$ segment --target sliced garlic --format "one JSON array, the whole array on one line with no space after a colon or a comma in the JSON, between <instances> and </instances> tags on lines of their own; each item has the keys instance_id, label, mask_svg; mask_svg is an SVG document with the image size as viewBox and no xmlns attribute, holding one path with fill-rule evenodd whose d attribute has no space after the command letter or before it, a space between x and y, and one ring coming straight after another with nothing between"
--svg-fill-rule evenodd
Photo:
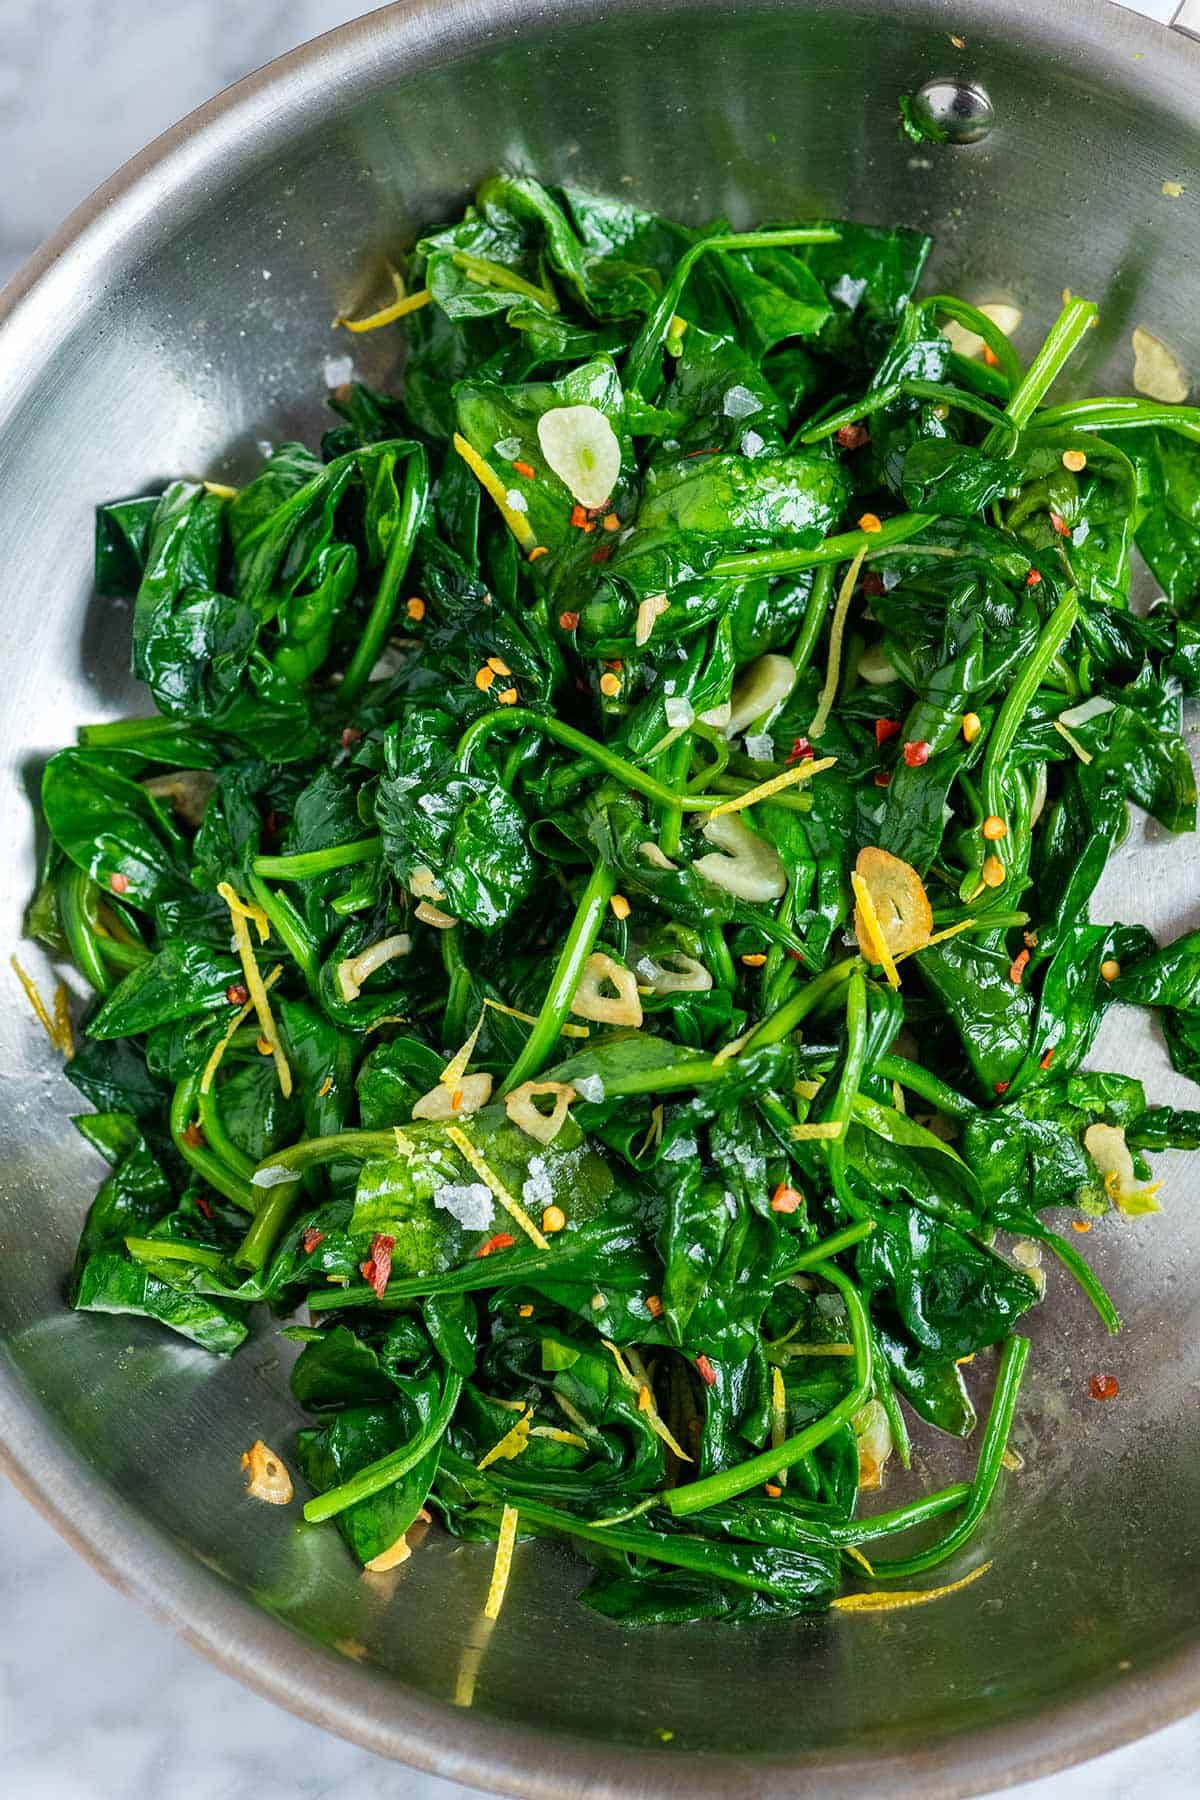
<instances>
[{"instance_id":1,"label":"sliced garlic","mask_svg":"<svg viewBox=\"0 0 1200 1800\"><path fill-rule=\"evenodd\" d=\"M547 1144L556 1138L566 1118L570 1103L576 1096L576 1089L568 1084L552 1081L527 1081L511 1091L505 1098L505 1106L508 1117L518 1128L539 1142ZM535 1102L540 1095L554 1095L554 1103L549 1113L542 1112Z\"/></svg>"},{"instance_id":2,"label":"sliced garlic","mask_svg":"<svg viewBox=\"0 0 1200 1800\"><path fill-rule=\"evenodd\" d=\"M1096 1122L1086 1130L1083 1137L1084 1147L1100 1175L1107 1196L1120 1211L1131 1216L1160 1210L1156 1196L1162 1183L1156 1182L1141 1187L1137 1183L1131 1153L1127 1145L1123 1128Z\"/></svg>"},{"instance_id":3,"label":"sliced garlic","mask_svg":"<svg viewBox=\"0 0 1200 1800\"><path fill-rule=\"evenodd\" d=\"M606 953L594 951L588 958L571 1005L571 1011L578 1016L597 1022L636 1027L641 1027L643 1015L634 974ZM616 990L615 995L603 992L605 984Z\"/></svg>"},{"instance_id":4,"label":"sliced garlic","mask_svg":"<svg viewBox=\"0 0 1200 1800\"><path fill-rule=\"evenodd\" d=\"M401 1535L394 1543L378 1555L366 1562L364 1566L367 1571L373 1573L381 1573L390 1571L408 1560L412 1553L405 1536Z\"/></svg>"},{"instance_id":5,"label":"sliced garlic","mask_svg":"<svg viewBox=\"0 0 1200 1800\"><path fill-rule=\"evenodd\" d=\"M247 1492L249 1496L273 1505L286 1505L292 1500L294 1491L291 1477L284 1462L260 1439L241 1457L241 1465L247 1476Z\"/></svg>"},{"instance_id":6,"label":"sliced garlic","mask_svg":"<svg viewBox=\"0 0 1200 1800\"><path fill-rule=\"evenodd\" d=\"M668 610L669 604L666 594L660 593L648 597L641 602L637 616L634 638L635 646L642 647L648 642L657 619Z\"/></svg>"},{"instance_id":7,"label":"sliced garlic","mask_svg":"<svg viewBox=\"0 0 1200 1800\"><path fill-rule=\"evenodd\" d=\"M454 928L458 924L458 919L427 901L422 900L415 909L416 918L436 929L445 930Z\"/></svg>"},{"instance_id":8,"label":"sliced garlic","mask_svg":"<svg viewBox=\"0 0 1200 1800\"><path fill-rule=\"evenodd\" d=\"M956 321L948 321L940 326L941 333L950 344L952 349L964 357L971 358L981 356L985 347L985 340ZM1010 337L1020 324L1023 316L1021 309L1008 303L984 303L976 309L990 320L1006 337Z\"/></svg>"},{"instance_id":9,"label":"sliced garlic","mask_svg":"<svg viewBox=\"0 0 1200 1800\"><path fill-rule=\"evenodd\" d=\"M656 959L647 958L646 983L654 994L659 995L677 992L707 992L713 987L713 976L701 962L681 951L667 950L658 953ZM639 963L639 973L644 966Z\"/></svg>"},{"instance_id":10,"label":"sliced garlic","mask_svg":"<svg viewBox=\"0 0 1200 1800\"><path fill-rule=\"evenodd\" d=\"M408 933L400 933L379 941L354 957L345 959L336 965L336 978L342 998L348 1003L359 999L362 986L372 973L392 959L410 954L412 941Z\"/></svg>"},{"instance_id":11,"label":"sliced garlic","mask_svg":"<svg viewBox=\"0 0 1200 1800\"><path fill-rule=\"evenodd\" d=\"M667 857L658 844L651 840L647 840L638 845L638 849L640 854L651 866L664 871L674 871L679 867Z\"/></svg>"},{"instance_id":12,"label":"sliced garlic","mask_svg":"<svg viewBox=\"0 0 1200 1800\"><path fill-rule=\"evenodd\" d=\"M429 1120L436 1121L463 1118L479 1110L490 1099L493 1082L492 1076L485 1072L463 1076L457 1087L451 1088L441 1083L417 1100L412 1109L411 1116L414 1120Z\"/></svg>"},{"instance_id":13,"label":"sliced garlic","mask_svg":"<svg viewBox=\"0 0 1200 1800\"><path fill-rule=\"evenodd\" d=\"M436 902L442 901L445 897L444 891L439 884L433 870L426 865L419 865L412 871L409 881L409 891L416 899L426 899Z\"/></svg>"},{"instance_id":14,"label":"sliced garlic","mask_svg":"<svg viewBox=\"0 0 1200 1800\"><path fill-rule=\"evenodd\" d=\"M147 793L155 798L168 800L179 817L192 828L198 828L202 822L207 805L216 785L216 776L206 770L178 770L145 779L140 784Z\"/></svg>"},{"instance_id":15,"label":"sliced garlic","mask_svg":"<svg viewBox=\"0 0 1200 1800\"><path fill-rule=\"evenodd\" d=\"M538 419L537 433L542 453L551 470L563 481L578 503L588 508L600 507L610 498L620 473L621 453L619 441L609 419L597 408L587 404L550 409Z\"/></svg>"},{"instance_id":16,"label":"sliced garlic","mask_svg":"<svg viewBox=\"0 0 1200 1800\"><path fill-rule=\"evenodd\" d=\"M1186 400L1190 386L1189 378L1182 364L1160 339L1139 326L1131 333L1134 353L1133 386L1138 393L1163 403L1178 404Z\"/></svg>"},{"instance_id":17,"label":"sliced garlic","mask_svg":"<svg viewBox=\"0 0 1200 1800\"><path fill-rule=\"evenodd\" d=\"M858 660L857 671L860 678L869 685L876 686L888 685L898 679L898 672L885 655L882 644L878 643L867 648Z\"/></svg>"},{"instance_id":18,"label":"sliced garlic","mask_svg":"<svg viewBox=\"0 0 1200 1800\"><path fill-rule=\"evenodd\" d=\"M894 1448L892 1432L887 1413L880 1401L873 1398L855 1413L852 1420L858 1450L860 1491L873 1491L882 1487L884 1467Z\"/></svg>"},{"instance_id":19,"label":"sliced garlic","mask_svg":"<svg viewBox=\"0 0 1200 1800\"><path fill-rule=\"evenodd\" d=\"M771 712L788 697L796 681L796 669L789 658L778 654L764 654L741 671L733 687L726 729L728 735L735 735L761 716Z\"/></svg>"},{"instance_id":20,"label":"sliced garlic","mask_svg":"<svg viewBox=\"0 0 1200 1800\"><path fill-rule=\"evenodd\" d=\"M736 814L724 814L706 821L702 835L716 846L720 854L707 854L695 860L692 867L706 880L738 898L755 902L763 902L780 898L786 892L787 878L783 865L773 847L750 831Z\"/></svg>"},{"instance_id":21,"label":"sliced garlic","mask_svg":"<svg viewBox=\"0 0 1200 1800\"><path fill-rule=\"evenodd\" d=\"M917 871L908 863L877 847L869 846L859 851L854 871L864 882L884 940L884 946L893 958L909 953L927 943L932 934L933 920L929 900ZM861 947L871 937L860 911L855 908L855 932Z\"/></svg>"}]
</instances>

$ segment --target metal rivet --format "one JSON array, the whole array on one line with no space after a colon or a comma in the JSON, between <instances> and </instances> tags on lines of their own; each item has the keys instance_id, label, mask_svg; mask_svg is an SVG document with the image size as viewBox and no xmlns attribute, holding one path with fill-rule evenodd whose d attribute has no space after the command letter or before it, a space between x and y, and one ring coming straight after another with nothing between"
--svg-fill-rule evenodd
<instances>
[{"instance_id":1,"label":"metal rivet","mask_svg":"<svg viewBox=\"0 0 1200 1800\"><path fill-rule=\"evenodd\" d=\"M913 97L912 110L916 124L927 129L930 137L958 145L976 143L987 137L994 123L994 109L989 95L979 83L960 79L940 78L924 83Z\"/></svg>"}]
</instances>

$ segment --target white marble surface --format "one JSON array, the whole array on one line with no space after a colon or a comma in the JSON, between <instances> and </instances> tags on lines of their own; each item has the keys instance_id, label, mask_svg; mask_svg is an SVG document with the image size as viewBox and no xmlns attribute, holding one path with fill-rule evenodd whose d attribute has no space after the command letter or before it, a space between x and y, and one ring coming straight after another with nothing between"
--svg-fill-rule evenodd
<instances>
[{"instance_id":1,"label":"white marble surface","mask_svg":"<svg viewBox=\"0 0 1200 1800\"><path fill-rule=\"evenodd\" d=\"M374 1800L401 1794L413 1800L470 1800L467 1789L397 1768L281 1713L204 1662L108 1587L0 1479L0 1756L0 1791L16 1800L313 1800ZM67 212L126 157L213 92L273 55L360 12L354 0L139 0L0 0L0 167L23 178L5 180L0 198L0 280L5 280ZM1066 1774L1011 1791L1018 1800L1189 1800L1200 1778L1200 1718ZM1168 16L1174 0L1136 0L1140 9Z\"/></svg>"}]
</instances>

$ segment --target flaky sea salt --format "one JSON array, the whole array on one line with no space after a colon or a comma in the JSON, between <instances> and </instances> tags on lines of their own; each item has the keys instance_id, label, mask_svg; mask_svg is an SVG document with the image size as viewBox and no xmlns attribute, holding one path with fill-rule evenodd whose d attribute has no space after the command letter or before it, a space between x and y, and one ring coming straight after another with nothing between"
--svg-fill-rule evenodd
<instances>
[{"instance_id":1,"label":"flaky sea salt","mask_svg":"<svg viewBox=\"0 0 1200 1800\"><path fill-rule=\"evenodd\" d=\"M605 1087L602 1078L598 1075L585 1075L574 1079L572 1084L575 1088L578 1095L586 1101L593 1103L600 1103L605 1097Z\"/></svg>"},{"instance_id":2,"label":"flaky sea salt","mask_svg":"<svg viewBox=\"0 0 1200 1800\"><path fill-rule=\"evenodd\" d=\"M753 392L743 385L737 384L726 391L723 400L723 411L725 416L735 419L745 418L762 410L762 402Z\"/></svg>"},{"instance_id":3,"label":"flaky sea salt","mask_svg":"<svg viewBox=\"0 0 1200 1800\"><path fill-rule=\"evenodd\" d=\"M435 1188L432 1197L435 1206L450 1213L465 1230L472 1231L485 1230L492 1222L494 1208L493 1197L489 1188L483 1183L458 1184L450 1183Z\"/></svg>"},{"instance_id":4,"label":"flaky sea salt","mask_svg":"<svg viewBox=\"0 0 1200 1800\"><path fill-rule=\"evenodd\" d=\"M694 711L689 700L682 696L667 697L664 703L664 709L667 722L672 729L685 728L693 722Z\"/></svg>"},{"instance_id":5,"label":"flaky sea salt","mask_svg":"<svg viewBox=\"0 0 1200 1800\"><path fill-rule=\"evenodd\" d=\"M744 740L747 755L757 761L769 762L774 760L774 745L772 736L769 732L759 734L747 734Z\"/></svg>"}]
</instances>

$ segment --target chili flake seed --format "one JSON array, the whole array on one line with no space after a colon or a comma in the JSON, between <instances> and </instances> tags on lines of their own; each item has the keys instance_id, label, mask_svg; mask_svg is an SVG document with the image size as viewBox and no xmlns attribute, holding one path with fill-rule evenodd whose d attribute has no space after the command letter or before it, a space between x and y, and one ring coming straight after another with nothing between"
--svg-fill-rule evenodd
<instances>
[{"instance_id":1,"label":"chili flake seed","mask_svg":"<svg viewBox=\"0 0 1200 1800\"><path fill-rule=\"evenodd\" d=\"M1010 1086L1010 1081L996 1081L993 1085L993 1090L999 1097L1007 1092Z\"/></svg>"},{"instance_id":2,"label":"chili flake seed","mask_svg":"<svg viewBox=\"0 0 1200 1800\"><path fill-rule=\"evenodd\" d=\"M1004 866L998 857L991 855L985 859L981 872L981 877L986 887L993 888L998 888L1003 885L1006 877Z\"/></svg>"},{"instance_id":3,"label":"chili flake seed","mask_svg":"<svg viewBox=\"0 0 1200 1800\"><path fill-rule=\"evenodd\" d=\"M463 1103L464 1095L462 1088L455 1088L451 1094L450 1105L452 1111L457 1112L461 1109Z\"/></svg>"},{"instance_id":4,"label":"chili flake seed","mask_svg":"<svg viewBox=\"0 0 1200 1800\"><path fill-rule=\"evenodd\" d=\"M525 1303L518 1306L518 1316L522 1318L528 1318L533 1316L534 1308L531 1303Z\"/></svg>"},{"instance_id":5,"label":"chili flake seed","mask_svg":"<svg viewBox=\"0 0 1200 1800\"><path fill-rule=\"evenodd\" d=\"M511 669L500 657L493 655L486 658L486 666L492 670L496 675L505 676L511 675Z\"/></svg>"},{"instance_id":6,"label":"chili flake seed","mask_svg":"<svg viewBox=\"0 0 1200 1800\"><path fill-rule=\"evenodd\" d=\"M965 50L966 46L966 40L962 37L955 34L950 34L949 39L952 46L958 50Z\"/></svg>"},{"instance_id":7,"label":"chili flake seed","mask_svg":"<svg viewBox=\"0 0 1200 1800\"><path fill-rule=\"evenodd\" d=\"M623 894L615 893L610 898L610 907L615 917L620 920L624 920L630 916L631 910L630 902Z\"/></svg>"},{"instance_id":8,"label":"chili flake seed","mask_svg":"<svg viewBox=\"0 0 1200 1800\"><path fill-rule=\"evenodd\" d=\"M974 712L969 712L963 716L961 727L963 738L969 745L977 738L982 728L982 722L979 715Z\"/></svg>"},{"instance_id":9,"label":"chili flake seed","mask_svg":"<svg viewBox=\"0 0 1200 1800\"><path fill-rule=\"evenodd\" d=\"M549 554L548 547L544 546L535 546L529 553L528 560L531 562L541 557Z\"/></svg>"},{"instance_id":10,"label":"chili flake seed","mask_svg":"<svg viewBox=\"0 0 1200 1800\"><path fill-rule=\"evenodd\" d=\"M652 1318L657 1318L663 1315L663 1303L660 1296L656 1294L646 1296L646 1307Z\"/></svg>"},{"instance_id":11,"label":"chili flake seed","mask_svg":"<svg viewBox=\"0 0 1200 1800\"><path fill-rule=\"evenodd\" d=\"M561 612L558 620L559 628L565 632L570 632L577 629L579 622L579 613L570 610Z\"/></svg>"},{"instance_id":12,"label":"chili flake seed","mask_svg":"<svg viewBox=\"0 0 1200 1800\"><path fill-rule=\"evenodd\" d=\"M491 687L495 680L495 672L485 665L477 670L474 679L475 686L481 691L485 691Z\"/></svg>"},{"instance_id":13,"label":"chili flake seed","mask_svg":"<svg viewBox=\"0 0 1200 1800\"><path fill-rule=\"evenodd\" d=\"M318 1090L318 1097L325 1098L332 1091L333 1085L333 1076L327 1075Z\"/></svg>"},{"instance_id":14,"label":"chili flake seed","mask_svg":"<svg viewBox=\"0 0 1200 1800\"><path fill-rule=\"evenodd\" d=\"M1117 960L1110 958L1104 960L1100 967L1100 974L1105 981L1111 982L1119 978L1121 971L1121 965Z\"/></svg>"},{"instance_id":15,"label":"chili flake seed","mask_svg":"<svg viewBox=\"0 0 1200 1800\"><path fill-rule=\"evenodd\" d=\"M930 759L930 745L926 740L907 741L903 746L903 758L908 767L913 768L922 766Z\"/></svg>"},{"instance_id":16,"label":"chili flake seed","mask_svg":"<svg viewBox=\"0 0 1200 1800\"><path fill-rule=\"evenodd\" d=\"M1072 1229L1079 1233L1085 1233L1090 1231L1092 1227L1092 1220L1086 1219L1071 1220Z\"/></svg>"},{"instance_id":17,"label":"chili flake seed","mask_svg":"<svg viewBox=\"0 0 1200 1800\"><path fill-rule=\"evenodd\" d=\"M234 1006L241 1006L246 1004L249 998L248 991L244 985L239 983L234 983L227 987L225 996L227 1001Z\"/></svg>"},{"instance_id":18,"label":"chili flake seed","mask_svg":"<svg viewBox=\"0 0 1200 1800\"><path fill-rule=\"evenodd\" d=\"M302 1240L302 1247L305 1255L311 1255L320 1243L324 1241L326 1234L313 1227L309 1227L304 1230Z\"/></svg>"},{"instance_id":19,"label":"chili flake seed","mask_svg":"<svg viewBox=\"0 0 1200 1800\"><path fill-rule=\"evenodd\" d=\"M600 679L599 686L602 693L609 697L618 696L621 690L621 678L612 672L606 672Z\"/></svg>"},{"instance_id":20,"label":"chili flake seed","mask_svg":"<svg viewBox=\"0 0 1200 1800\"><path fill-rule=\"evenodd\" d=\"M765 1492L768 1497L775 1498L781 1497L783 1489L775 1483L764 1483Z\"/></svg>"},{"instance_id":21,"label":"chili flake seed","mask_svg":"<svg viewBox=\"0 0 1200 1800\"><path fill-rule=\"evenodd\" d=\"M1062 515L1055 510L1051 510L1049 514L1050 523L1054 531L1060 536L1065 538L1070 536L1070 529Z\"/></svg>"},{"instance_id":22,"label":"chili flake seed","mask_svg":"<svg viewBox=\"0 0 1200 1800\"><path fill-rule=\"evenodd\" d=\"M602 1293L598 1292L591 1297L590 1305L593 1311L598 1312L604 1310L606 1303L605 1297Z\"/></svg>"},{"instance_id":23,"label":"chili flake seed","mask_svg":"<svg viewBox=\"0 0 1200 1800\"><path fill-rule=\"evenodd\" d=\"M109 888L115 894L122 894L128 890L129 884L129 877L122 872L116 871L109 876Z\"/></svg>"},{"instance_id":24,"label":"chili flake seed","mask_svg":"<svg viewBox=\"0 0 1200 1800\"><path fill-rule=\"evenodd\" d=\"M361 729L350 726L345 726L340 735L340 741L342 749L348 749L361 740L364 734Z\"/></svg>"},{"instance_id":25,"label":"chili flake seed","mask_svg":"<svg viewBox=\"0 0 1200 1800\"><path fill-rule=\"evenodd\" d=\"M771 1196L770 1207L773 1212L785 1214L794 1214L803 1203L803 1197L798 1190L786 1183L780 1183Z\"/></svg>"},{"instance_id":26,"label":"chili flake seed","mask_svg":"<svg viewBox=\"0 0 1200 1800\"><path fill-rule=\"evenodd\" d=\"M518 692L515 686L501 691L497 697L501 705L516 705L518 698Z\"/></svg>"},{"instance_id":27,"label":"chili flake seed","mask_svg":"<svg viewBox=\"0 0 1200 1800\"><path fill-rule=\"evenodd\" d=\"M640 1412L647 1413L653 1409L653 1397L650 1387L646 1384L642 1384L639 1388L637 1398L637 1407Z\"/></svg>"},{"instance_id":28,"label":"chili flake seed","mask_svg":"<svg viewBox=\"0 0 1200 1800\"><path fill-rule=\"evenodd\" d=\"M891 772L886 770L878 770L875 774L874 779L874 783L877 787L884 788L890 786L892 778Z\"/></svg>"},{"instance_id":29,"label":"chili flake seed","mask_svg":"<svg viewBox=\"0 0 1200 1800\"><path fill-rule=\"evenodd\" d=\"M1089 1395L1093 1400L1102 1401L1115 1398L1119 1392L1119 1383L1116 1377L1109 1375L1094 1374L1089 1377L1088 1386Z\"/></svg>"},{"instance_id":30,"label":"chili flake seed","mask_svg":"<svg viewBox=\"0 0 1200 1800\"><path fill-rule=\"evenodd\" d=\"M868 534L875 534L882 531L882 523L878 516L866 511L858 520L858 528Z\"/></svg>"},{"instance_id":31,"label":"chili flake seed","mask_svg":"<svg viewBox=\"0 0 1200 1800\"><path fill-rule=\"evenodd\" d=\"M601 522L605 531L610 532L614 532L620 529L621 522L618 516L613 511L605 514Z\"/></svg>"},{"instance_id":32,"label":"chili flake seed","mask_svg":"<svg viewBox=\"0 0 1200 1800\"><path fill-rule=\"evenodd\" d=\"M256 1039L256 1048L260 1055L267 1056L271 1056L274 1054L272 1045L265 1035L260 1034Z\"/></svg>"},{"instance_id":33,"label":"chili flake seed","mask_svg":"<svg viewBox=\"0 0 1200 1800\"><path fill-rule=\"evenodd\" d=\"M182 1142L190 1148L202 1148L206 1142L203 1132L198 1123L192 1121L185 1129L182 1134Z\"/></svg>"},{"instance_id":34,"label":"chili flake seed","mask_svg":"<svg viewBox=\"0 0 1200 1800\"><path fill-rule=\"evenodd\" d=\"M1034 568L1030 568L1025 578L1025 585L1028 587L1034 587L1041 584L1042 577L1039 571Z\"/></svg>"},{"instance_id":35,"label":"chili flake seed","mask_svg":"<svg viewBox=\"0 0 1200 1800\"><path fill-rule=\"evenodd\" d=\"M495 1251L508 1248L514 1246L515 1240L511 1233L502 1232L493 1235L481 1245L476 1253L477 1258L487 1257Z\"/></svg>"},{"instance_id":36,"label":"chili flake seed","mask_svg":"<svg viewBox=\"0 0 1200 1800\"><path fill-rule=\"evenodd\" d=\"M1042 1070L1048 1070L1054 1057L1056 1046L1050 1046L1039 1060L1039 1068Z\"/></svg>"},{"instance_id":37,"label":"chili flake seed","mask_svg":"<svg viewBox=\"0 0 1200 1800\"><path fill-rule=\"evenodd\" d=\"M1084 470L1087 465L1087 456L1082 450L1070 449L1062 453L1062 464L1069 472L1078 473Z\"/></svg>"},{"instance_id":38,"label":"chili flake seed","mask_svg":"<svg viewBox=\"0 0 1200 1800\"><path fill-rule=\"evenodd\" d=\"M570 523L572 527L579 529L584 528L588 522L587 510L580 504L576 503L572 508L570 516Z\"/></svg>"},{"instance_id":39,"label":"chili flake seed","mask_svg":"<svg viewBox=\"0 0 1200 1800\"><path fill-rule=\"evenodd\" d=\"M901 721L886 718L877 718L874 722L874 734L877 747L881 746L900 732L902 728Z\"/></svg>"},{"instance_id":40,"label":"chili flake seed","mask_svg":"<svg viewBox=\"0 0 1200 1800\"><path fill-rule=\"evenodd\" d=\"M555 1233L564 1229L566 1224L566 1216L563 1210L557 1205L551 1205L544 1210L542 1217L542 1229L544 1233L549 1234Z\"/></svg>"},{"instance_id":41,"label":"chili flake seed","mask_svg":"<svg viewBox=\"0 0 1200 1800\"><path fill-rule=\"evenodd\" d=\"M989 345L985 343L983 347L983 359L985 364L990 367L997 367L999 363L999 359Z\"/></svg>"},{"instance_id":42,"label":"chili flake seed","mask_svg":"<svg viewBox=\"0 0 1200 1800\"><path fill-rule=\"evenodd\" d=\"M716 1384L717 1378L716 1370L708 1357L702 1353L695 1358L695 1365L706 1385L712 1386Z\"/></svg>"},{"instance_id":43,"label":"chili flake seed","mask_svg":"<svg viewBox=\"0 0 1200 1800\"><path fill-rule=\"evenodd\" d=\"M758 968L764 966L767 960L766 955L762 953L747 953L742 955L740 959L743 965L750 968Z\"/></svg>"},{"instance_id":44,"label":"chili flake seed","mask_svg":"<svg viewBox=\"0 0 1200 1800\"><path fill-rule=\"evenodd\" d=\"M1014 985L1020 985L1023 977L1024 972L1030 958L1030 953L1028 949L1023 949L1018 955L1010 966L1009 979Z\"/></svg>"},{"instance_id":45,"label":"chili flake seed","mask_svg":"<svg viewBox=\"0 0 1200 1800\"><path fill-rule=\"evenodd\" d=\"M870 442L870 431L864 423L850 423L839 428L834 435L838 446L846 450L854 450L862 447Z\"/></svg>"},{"instance_id":46,"label":"chili flake seed","mask_svg":"<svg viewBox=\"0 0 1200 1800\"><path fill-rule=\"evenodd\" d=\"M521 460L514 460L512 466L515 472L524 477L531 480L536 479L536 472L534 468L526 462Z\"/></svg>"},{"instance_id":47,"label":"chili flake seed","mask_svg":"<svg viewBox=\"0 0 1200 1800\"><path fill-rule=\"evenodd\" d=\"M982 827L982 836L989 841L999 841L1007 835L1008 829L1006 822L997 815L989 815L984 821Z\"/></svg>"}]
</instances>

